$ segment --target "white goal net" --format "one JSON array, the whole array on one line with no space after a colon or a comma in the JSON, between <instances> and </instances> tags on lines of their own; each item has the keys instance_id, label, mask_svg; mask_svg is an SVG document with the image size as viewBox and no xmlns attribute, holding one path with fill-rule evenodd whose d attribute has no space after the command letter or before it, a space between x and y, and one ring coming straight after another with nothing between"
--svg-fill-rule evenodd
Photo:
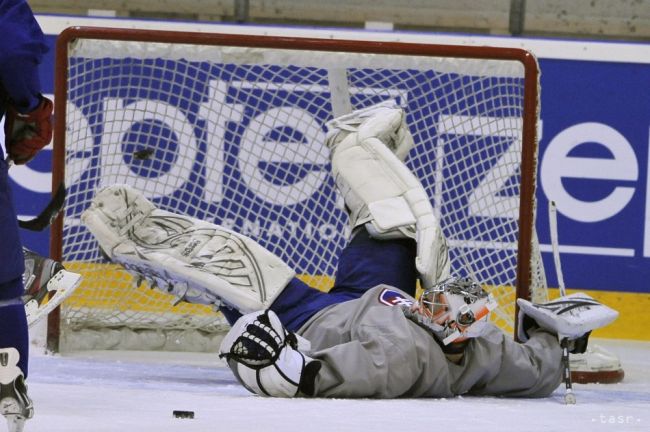
<instances>
[{"instance_id":1,"label":"white goal net","mask_svg":"<svg viewBox=\"0 0 650 432\"><path fill-rule=\"evenodd\" d=\"M159 207L227 226L254 239L286 261L307 282L325 291L332 284L339 252L346 242L348 220L331 177L324 123L338 115L390 99L404 108L416 145L406 161L425 186L450 245L453 272L475 277L497 296L500 306L493 319L508 332L512 332L515 296L538 291L545 283L534 235L534 204L538 75L535 59L522 50L382 43L97 29L69 29L60 37L57 63L57 112L66 112L58 121L55 142L55 181L64 179L68 193L64 219L53 232L53 247L70 269L84 273L84 285L62 306L58 335L67 345L84 334L90 335L77 347L118 347L143 348L139 335L146 334L148 348L187 349L183 342L191 332L209 340L193 350L217 349L211 339L223 333L227 325L221 315L208 307L177 303L172 297L144 285L137 287L129 274L106 262L79 218L100 186L125 182L140 190Z\"/></svg>"}]
</instances>

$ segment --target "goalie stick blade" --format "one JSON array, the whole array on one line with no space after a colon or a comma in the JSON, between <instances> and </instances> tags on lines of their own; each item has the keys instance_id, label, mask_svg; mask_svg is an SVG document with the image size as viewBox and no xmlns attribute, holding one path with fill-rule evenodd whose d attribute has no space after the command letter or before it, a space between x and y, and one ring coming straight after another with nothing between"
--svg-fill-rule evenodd
<instances>
[{"instance_id":1,"label":"goalie stick blade","mask_svg":"<svg viewBox=\"0 0 650 432\"><path fill-rule=\"evenodd\" d=\"M61 182L55 193L51 200L42 212L35 218L28 220L18 220L19 227L25 229L32 231L42 231L49 226L58 215L62 209L65 202L66 193L65 184Z\"/></svg>"},{"instance_id":2,"label":"goalie stick blade","mask_svg":"<svg viewBox=\"0 0 650 432\"><path fill-rule=\"evenodd\" d=\"M58 271L47 283L46 289L50 293L54 293L51 297L40 304L37 299L31 299L25 303L25 308L29 327L34 325L62 303L66 299L70 296L79 285L82 278L80 274L71 272L63 269Z\"/></svg>"}]
</instances>

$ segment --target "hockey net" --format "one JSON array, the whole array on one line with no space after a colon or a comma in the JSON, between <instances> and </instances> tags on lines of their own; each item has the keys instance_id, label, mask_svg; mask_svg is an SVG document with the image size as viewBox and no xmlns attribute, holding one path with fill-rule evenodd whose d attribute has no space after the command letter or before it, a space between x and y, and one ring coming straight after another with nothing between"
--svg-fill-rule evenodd
<instances>
[{"instance_id":1,"label":"hockey net","mask_svg":"<svg viewBox=\"0 0 650 432\"><path fill-rule=\"evenodd\" d=\"M172 297L143 285L138 287L128 274L103 259L93 238L80 222L80 216L99 187L124 182L138 189L161 208L221 224L251 237L292 265L303 280L325 291L332 284L339 253L346 243L348 220L331 176L325 137L325 123L337 115L391 99L404 108L416 145L406 162L426 188L450 245L453 273L473 276L497 297L500 305L493 318L506 332L512 333L516 296L544 295L545 282L534 232L538 72L535 59L524 50L508 49L123 30L73 28L65 31L58 40L56 97L57 121L54 156L54 185L64 179L68 193L65 213L53 228L52 255L62 259L67 267L84 275L83 284L61 308L59 320L51 320L50 337L61 338L62 349L127 347L131 348L212 350L227 327L224 317L208 307L176 302Z\"/></svg>"}]
</instances>

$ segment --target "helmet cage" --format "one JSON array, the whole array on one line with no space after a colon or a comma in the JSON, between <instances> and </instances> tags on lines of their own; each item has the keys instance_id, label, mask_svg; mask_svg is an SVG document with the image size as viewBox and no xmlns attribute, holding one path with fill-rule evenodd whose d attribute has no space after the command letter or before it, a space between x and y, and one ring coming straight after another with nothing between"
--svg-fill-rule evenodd
<instances>
[{"instance_id":1,"label":"helmet cage","mask_svg":"<svg viewBox=\"0 0 650 432\"><path fill-rule=\"evenodd\" d=\"M476 320L475 314L471 306L480 300L489 296L478 283L470 278L466 277L450 277L423 292L419 298L418 302L423 313L439 324L445 324L453 326L453 323L464 327L473 324Z\"/></svg>"}]
</instances>

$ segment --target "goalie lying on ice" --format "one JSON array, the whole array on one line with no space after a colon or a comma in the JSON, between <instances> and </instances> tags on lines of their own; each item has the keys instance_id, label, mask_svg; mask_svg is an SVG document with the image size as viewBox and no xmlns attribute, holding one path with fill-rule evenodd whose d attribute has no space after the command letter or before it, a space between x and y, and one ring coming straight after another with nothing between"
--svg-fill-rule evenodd
<instances>
[{"instance_id":1,"label":"goalie lying on ice","mask_svg":"<svg viewBox=\"0 0 650 432\"><path fill-rule=\"evenodd\" d=\"M588 332L615 319L618 313L584 295L563 298L543 307L522 300L519 334L524 343L516 343L487 321L488 313L497 305L474 279L450 276L447 246L422 186L402 162L413 143L401 109L381 104L331 121L327 144L331 152L333 175L348 208L353 229L351 239L340 255L334 287L326 294L302 283L285 263L250 239L223 227L161 210L128 186L112 186L100 191L82 218L108 257L160 289L175 294L181 300L218 306L233 325L219 349L240 382L253 393L270 396L367 397L445 397L464 394L539 397L548 395L559 386L562 374L560 338L569 338L575 351L585 350ZM418 277L424 288L422 296L414 298Z\"/></svg>"}]
</instances>

